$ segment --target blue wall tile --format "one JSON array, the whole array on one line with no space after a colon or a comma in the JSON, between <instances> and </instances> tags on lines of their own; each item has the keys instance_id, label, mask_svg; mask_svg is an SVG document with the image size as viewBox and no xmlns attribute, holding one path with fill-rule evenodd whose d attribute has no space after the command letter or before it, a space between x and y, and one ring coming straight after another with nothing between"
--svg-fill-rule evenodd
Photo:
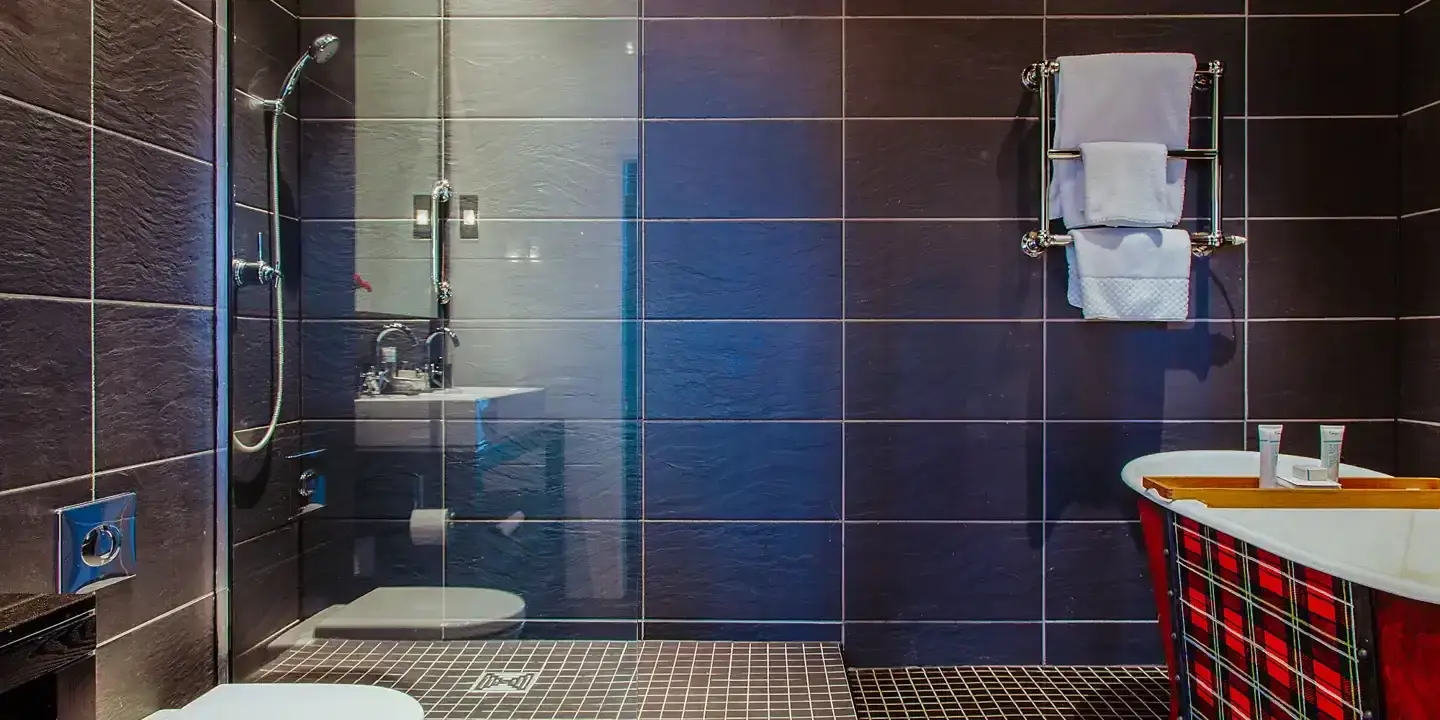
<instances>
[{"instance_id":1,"label":"blue wall tile","mask_svg":"<svg viewBox=\"0 0 1440 720\"><path fill-rule=\"evenodd\" d=\"M1035 523L972 524L942 523L859 523L846 526L846 620L1040 620L1041 614L1042 555Z\"/></svg>"},{"instance_id":2,"label":"blue wall tile","mask_svg":"<svg viewBox=\"0 0 1440 720\"><path fill-rule=\"evenodd\" d=\"M714 118L721 117L833 117L842 114L842 23L837 20L799 20L747 19L721 23L712 20L645 22L643 78L646 117Z\"/></svg>"},{"instance_id":3,"label":"blue wall tile","mask_svg":"<svg viewBox=\"0 0 1440 720\"><path fill-rule=\"evenodd\" d=\"M848 418L865 419L1030 419L1042 417L1042 327L1040 323L899 323L876 322L847 325L847 389Z\"/></svg>"},{"instance_id":4,"label":"blue wall tile","mask_svg":"<svg viewBox=\"0 0 1440 720\"><path fill-rule=\"evenodd\" d=\"M578 622L550 621L527 619L522 630L521 639L526 640L600 641L598 640L631 641L640 639L640 625L639 621L625 622Z\"/></svg>"},{"instance_id":5,"label":"blue wall tile","mask_svg":"<svg viewBox=\"0 0 1440 720\"><path fill-rule=\"evenodd\" d=\"M1046 575L1046 619L1079 620L1149 620L1157 617L1157 608L1149 573L1139 523L1052 523L1047 526Z\"/></svg>"},{"instance_id":6,"label":"blue wall tile","mask_svg":"<svg viewBox=\"0 0 1440 720\"><path fill-rule=\"evenodd\" d=\"M764 318L837 319L841 316L842 224L799 222L771 223L650 223L646 227L645 300L648 319L719 319Z\"/></svg>"},{"instance_id":7,"label":"blue wall tile","mask_svg":"<svg viewBox=\"0 0 1440 720\"><path fill-rule=\"evenodd\" d=\"M697 523L649 522L645 523L646 570L646 619L804 620L840 620L841 564L841 532L839 523Z\"/></svg>"},{"instance_id":8,"label":"blue wall tile","mask_svg":"<svg viewBox=\"0 0 1440 720\"><path fill-rule=\"evenodd\" d=\"M841 623L769 623L645 622L644 627L644 640L664 640L778 642L840 642L842 634Z\"/></svg>"},{"instance_id":9,"label":"blue wall tile","mask_svg":"<svg viewBox=\"0 0 1440 720\"><path fill-rule=\"evenodd\" d=\"M648 423L645 430L646 512L649 519L840 519L841 499L842 431L840 423Z\"/></svg>"},{"instance_id":10,"label":"blue wall tile","mask_svg":"<svg viewBox=\"0 0 1440 720\"><path fill-rule=\"evenodd\" d=\"M1153 453L1182 450L1221 449L1243 449L1243 424L1238 422L1196 423L1055 423L1048 424L1046 454L1048 461L1046 498L1048 520L1123 520L1136 518L1138 497L1120 479L1121 470L1130 460Z\"/></svg>"},{"instance_id":11,"label":"blue wall tile","mask_svg":"<svg viewBox=\"0 0 1440 720\"><path fill-rule=\"evenodd\" d=\"M842 202L841 123L836 121L652 122L645 124L645 163L644 184L646 216L652 218L835 218L841 215Z\"/></svg>"},{"instance_id":12,"label":"blue wall tile","mask_svg":"<svg viewBox=\"0 0 1440 720\"><path fill-rule=\"evenodd\" d=\"M1042 661L1042 626L1039 622L1022 624L1002 623L965 624L938 623L846 623L844 653L847 667L891 667L925 665L1004 665L1037 664Z\"/></svg>"},{"instance_id":13,"label":"blue wall tile","mask_svg":"<svg viewBox=\"0 0 1440 720\"><path fill-rule=\"evenodd\" d=\"M1163 664L1165 660L1158 623L1066 623L1048 622L1046 626L1046 662L1057 665L1114 665Z\"/></svg>"},{"instance_id":14,"label":"blue wall tile","mask_svg":"<svg viewBox=\"0 0 1440 720\"><path fill-rule=\"evenodd\" d=\"M458 522L451 525L446 541L446 586L490 588L516 593L525 599L527 617L542 619L638 618L640 529L638 523L600 522L523 522L510 534L493 522ZM585 568L577 573L576 558L584 558Z\"/></svg>"},{"instance_id":15,"label":"blue wall tile","mask_svg":"<svg viewBox=\"0 0 1440 720\"><path fill-rule=\"evenodd\" d=\"M852 520L1041 520L1043 426L1039 423L946 423L853 423L846 427L846 519Z\"/></svg>"},{"instance_id":16,"label":"blue wall tile","mask_svg":"<svg viewBox=\"0 0 1440 720\"><path fill-rule=\"evenodd\" d=\"M645 368L646 414L651 419L830 419L839 418L841 390L841 325L833 323L679 323L648 323L646 329Z\"/></svg>"}]
</instances>

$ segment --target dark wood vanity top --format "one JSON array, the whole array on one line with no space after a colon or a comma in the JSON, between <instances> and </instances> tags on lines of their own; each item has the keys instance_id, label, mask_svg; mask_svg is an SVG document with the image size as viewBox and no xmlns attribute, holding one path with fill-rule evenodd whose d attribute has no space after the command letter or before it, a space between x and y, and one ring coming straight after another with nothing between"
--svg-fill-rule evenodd
<instances>
[{"instance_id":1,"label":"dark wood vanity top","mask_svg":"<svg viewBox=\"0 0 1440 720\"><path fill-rule=\"evenodd\" d=\"M0 694L94 654L96 640L94 595L62 595L0 594Z\"/></svg>"}]
</instances>

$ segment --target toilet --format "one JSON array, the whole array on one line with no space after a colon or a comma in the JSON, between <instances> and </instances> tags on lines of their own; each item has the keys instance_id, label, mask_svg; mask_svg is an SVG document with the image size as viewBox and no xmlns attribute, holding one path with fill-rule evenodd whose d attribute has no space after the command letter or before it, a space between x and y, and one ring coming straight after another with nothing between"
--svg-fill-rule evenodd
<instances>
[{"instance_id":1,"label":"toilet","mask_svg":"<svg viewBox=\"0 0 1440 720\"><path fill-rule=\"evenodd\" d=\"M166 710L149 716L148 720L314 720L318 718L344 718L348 720L424 720L424 710L416 700L396 690L360 685L289 684L228 684L215 687L183 708L176 710Z\"/></svg>"}]
</instances>

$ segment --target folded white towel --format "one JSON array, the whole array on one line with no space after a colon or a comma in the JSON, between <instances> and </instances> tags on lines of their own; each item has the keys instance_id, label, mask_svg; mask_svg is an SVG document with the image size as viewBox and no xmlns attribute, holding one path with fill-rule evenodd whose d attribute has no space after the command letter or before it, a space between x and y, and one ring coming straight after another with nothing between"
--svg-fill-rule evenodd
<instances>
[{"instance_id":1,"label":"folded white towel","mask_svg":"<svg viewBox=\"0 0 1440 720\"><path fill-rule=\"evenodd\" d=\"M1101 142L1135 142L1160 144L1171 150L1189 147L1189 122L1196 62L1193 55L1168 53L1138 53L1060 57L1057 96L1054 148L1077 149L1083 144ZM1086 217L1086 184L1084 164L1080 159L1055 160L1050 190L1052 218L1063 218L1067 227L1081 227L1096 224ZM1185 171L1185 160L1168 160L1165 180L1170 196L1167 207L1183 206Z\"/></svg>"},{"instance_id":2,"label":"folded white towel","mask_svg":"<svg viewBox=\"0 0 1440 720\"><path fill-rule=\"evenodd\" d=\"M1086 319L1138 321L1184 321L1189 314L1191 249L1190 235L1187 231L1175 229L1093 228L1071 230L1072 242L1067 249L1070 270L1068 296L1069 304L1082 309Z\"/></svg>"},{"instance_id":3,"label":"folded white towel","mask_svg":"<svg viewBox=\"0 0 1440 720\"><path fill-rule=\"evenodd\" d=\"M1121 227L1170 227L1179 223L1184 195L1172 193L1167 178L1167 147L1157 143L1095 142L1080 144L1084 177L1084 212L1087 225Z\"/></svg>"}]
</instances>

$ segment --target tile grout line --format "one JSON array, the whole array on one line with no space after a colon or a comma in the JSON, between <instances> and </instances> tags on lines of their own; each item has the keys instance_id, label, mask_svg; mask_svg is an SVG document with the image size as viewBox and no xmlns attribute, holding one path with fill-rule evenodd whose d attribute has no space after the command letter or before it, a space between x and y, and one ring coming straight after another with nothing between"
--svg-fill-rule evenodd
<instances>
[{"instance_id":1,"label":"tile grout line","mask_svg":"<svg viewBox=\"0 0 1440 720\"><path fill-rule=\"evenodd\" d=\"M89 313L90 367L90 394L91 500L96 499L98 490L96 474L98 467L98 365L96 356L97 350L96 271L96 213L95 208L96 174L95 105L96 23L96 0L90 0L89 132L89 196L88 200L89 220Z\"/></svg>"},{"instance_id":2,"label":"tile grout line","mask_svg":"<svg viewBox=\"0 0 1440 720\"><path fill-rule=\"evenodd\" d=\"M1038 259L1041 264L1041 354L1041 500L1041 524L1038 530L1040 537L1040 656L1042 665L1048 662L1047 602L1048 546L1045 524L1048 519L1048 488L1050 480L1048 473L1048 429L1049 425L1048 392L1048 368L1049 312L1048 271L1049 261L1048 254ZM1048 27L1049 19L1048 0L1042 0L1041 40L1042 40L1041 62L1048 60ZM1049 218L1041 217L1039 230L1044 231L1048 228ZM1049 116L1049 107L1039 107L1036 115ZM1050 137L1041 137L1042 147L1046 147L1052 142ZM1048 192L1048 188L1039 188L1043 192Z\"/></svg>"},{"instance_id":3,"label":"tile grout line","mask_svg":"<svg viewBox=\"0 0 1440 720\"><path fill-rule=\"evenodd\" d=\"M843 649L847 637L845 625L848 618L847 551L847 535L845 523L848 511L847 498L848 472L847 455L848 383L848 223L841 221L840 276L840 420L839 466L840 470L840 596L839 600L840 618L840 642ZM841 0L840 86L840 129L841 141L839 150L840 172L840 218L848 218L848 14L848 0Z\"/></svg>"},{"instance_id":4,"label":"tile grout line","mask_svg":"<svg viewBox=\"0 0 1440 720\"><path fill-rule=\"evenodd\" d=\"M646 113L645 65L647 47L646 0L637 0L637 93L638 135L636 191L637 195L636 230L639 246L637 250L637 278L636 319L640 321L638 330L637 389L636 425L639 468L640 519L642 523L639 534L639 581L638 616L642 620L647 617L647 582L648 578L647 533L643 523L648 517L648 499L647 486L648 460L646 444L648 422L646 384L647 327L644 321L648 316L646 290L648 246L645 219L647 215L646 182L646 125L644 121ZM637 640L645 640L644 625L637 625Z\"/></svg>"},{"instance_id":5,"label":"tile grout line","mask_svg":"<svg viewBox=\"0 0 1440 720\"><path fill-rule=\"evenodd\" d=\"M1241 449L1248 449L1251 402L1250 348L1251 336L1250 246L1248 242L1242 249L1243 281L1243 306L1241 327L1244 333L1242 344L1242 415L1244 422L1241 426ZM1243 231L1246 238L1250 237L1250 168L1249 143L1251 134L1249 116L1251 85L1249 76L1251 0L1245 0L1244 41L1244 58L1245 66L1242 70L1245 91L1242 101L1246 117L1241 121L1244 132L1242 154L1245 159L1243 173L1244 196ZM1218 122L1218 118L1211 121Z\"/></svg>"}]
</instances>

